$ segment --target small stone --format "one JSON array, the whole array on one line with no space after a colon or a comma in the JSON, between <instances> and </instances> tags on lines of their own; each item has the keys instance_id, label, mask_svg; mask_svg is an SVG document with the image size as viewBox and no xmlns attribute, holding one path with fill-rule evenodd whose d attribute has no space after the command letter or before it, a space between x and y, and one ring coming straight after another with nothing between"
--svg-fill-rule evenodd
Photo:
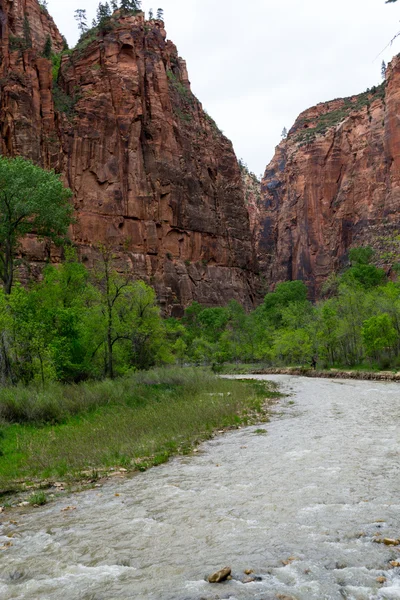
<instances>
[{"instance_id":1,"label":"small stone","mask_svg":"<svg viewBox=\"0 0 400 600\"><path fill-rule=\"evenodd\" d=\"M390 546L396 546L400 544L400 540L398 539L384 538L383 541L384 544Z\"/></svg>"},{"instance_id":2,"label":"small stone","mask_svg":"<svg viewBox=\"0 0 400 600\"><path fill-rule=\"evenodd\" d=\"M5 507L0 507L0 513L3 513L5 509L3 508Z\"/></svg>"},{"instance_id":3,"label":"small stone","mask_svg":"<svg viewBox=\"0 0 400 600\"><path fill-rule=\"evenodd\" d=\"M382 576L378 577L377 576L376 580L378 583L383 584L387 581L386 577Z\"/></svg>"},{"instance_id":4,"label":"small stone","mask_svg":"<svg viewBox=\"0 0 400 600\"><path fill-rule=\"evenodd\" d=\"M29 506L29 502L25 501L24 501L20 503L16 506L20 507L24 507Z\"/></svg>"},{"instance_id":5,"label":"small stone","mask_svg":"<svg viewBox=\"0 0 400 600\"><path fill-rule=\"evenodd\" d=\"M395 568L400 567L400 561L397 561L393 560L395 561L390 561L390 565Z\"/></svg>"},{"instance_id":6,"label":"small stone","mask_svg":"<svg viewBox=\"0 0 400 600\"><path fill-rule=\"evenodd\" d=\"M247 575L250 575L254 573L254 570L252 569L247 569L243 572Z\"/></svg>"},{"instance_id":7,"label":"small stone","mask_svg":"<svg viewBox=\"0 0 400 600\"><path fill-rule=\"evenodd\" d=\"M119 471L122 473L126 473L127 471L128 470L124 468L120 468Z\"/></svg>"},{"instance_id":8,"label":"small stone","mask_svg":"<svg viewBox=\"0 0 400 600\"><path fill-rule=\"evenodd\" d=\"M231 574L231 569L230 567L226 567L216 572L208 577L208 582L211 583L220 583L226 580Z\"/></svg>"}]
</instances>

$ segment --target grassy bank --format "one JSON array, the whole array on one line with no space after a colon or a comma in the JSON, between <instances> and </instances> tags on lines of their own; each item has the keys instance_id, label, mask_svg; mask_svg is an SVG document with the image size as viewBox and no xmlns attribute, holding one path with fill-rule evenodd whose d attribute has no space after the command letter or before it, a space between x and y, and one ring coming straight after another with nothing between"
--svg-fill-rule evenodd
<instances>
[{"instance_id":1,"label":"grassy bank","mask_svg":"<svg viewBox=\"0 0 400 600\"><path fill-rule=\"evenodd\" d=\"M78 480L108 469L122 467L128 470L142 470L166 461L171 455L188 452L200 441L211 437L216 430L266 419L266 399L278 396L272 384L220 379L208 371L201 369L159 369L112 381L94 382L71 386L54 384L45 389L14 387L0 390L0 432L0 489L3 494L40 482Z\"/></svg>"}]
</instances>

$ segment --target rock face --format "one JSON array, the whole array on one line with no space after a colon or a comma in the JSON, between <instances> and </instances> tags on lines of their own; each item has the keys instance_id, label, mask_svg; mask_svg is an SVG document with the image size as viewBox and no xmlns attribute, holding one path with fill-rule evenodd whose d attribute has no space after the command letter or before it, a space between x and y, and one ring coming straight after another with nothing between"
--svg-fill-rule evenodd
<instances>
[{"instance_id":1,"label":"rock face","mask_svg":"<svg viewBox=\"0 0 400 600\"><path fill-rule=\"evenodd\" d=\"M77 219L70 232L83 260L90 264L95 260L99 243L109 246L118 254L120 268L128 268L154 286L165 312L177 315L193 300L210 305L225 303L233 297L250 308L254 301L254 284L257 267L239 167L232 146L192 94L185 62L178 55L176 47L167 39L162 20L145 21L142 12L130 17L118 14L104 30L87 36L72 53L63 55L60 69L55 68L53 81L51 61L41 55L48 35L56 53L61 52L63 41L51 18L36 0L0 0L1 44L1 153L8 155L21 155L63 174L66 183L73 191ZM43 260L50 251L33 238L25 242L25 253L31 264Z\"/></svg>"},{"instance_id":2,"label":"rock face","mask_svg":"<svg viewBox=\"0 0 400 600\"><path fill-rule=\"evenodd\" d=\"M239 163L245 195L245 202L249 216L251 231L253 235L257 230L260 219L261 195L261 182L253 172L250 172L246 165L241 160Z\"/></svg>"},{"instance_id":3,"label":"rock face","mask_svg":"<svg viewBox=\"0 0 400 600\"><path fill-rule=\"evenodd\" d=\"M385 264L384 251L396 237L400 228L400 130L398 122L400 111L400 58L395 58L388 69L385 84L358 96L320 104L302 113L290 131L288 137L277 147L275 156L267 168L262 183L262 194L256 231L256 244L262 272L272 284L286 280L302 279L308 285L311 297L315 297L327 276L346 262L348 247L369 244L381 252L381 266Z\"/></svg>"}]
</instances>

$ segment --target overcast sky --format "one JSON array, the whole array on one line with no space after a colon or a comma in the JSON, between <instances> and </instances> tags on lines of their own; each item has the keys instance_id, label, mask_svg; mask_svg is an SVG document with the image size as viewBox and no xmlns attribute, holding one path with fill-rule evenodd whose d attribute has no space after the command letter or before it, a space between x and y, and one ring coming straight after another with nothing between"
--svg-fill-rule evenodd
<instances>
[{"instance_id":1,"label":"overcast sky","mask_svg":"<svg viewBox=\"0 0 400 600\"><path fill-rule=\"evenodd\" d=\"M320 102L361 92L381 81L380 73L382 60L388 61L400 51L400 37L390 45L390 41L400 29L400 3L388 4L381 0L158 0L146 0L141 3L144 10L163 8L168 36L177 45L179 53L187 62L193 91L224 132L233 142L238 157L242 157L258 176L273 156L275 146L279 143L283 126L289 129L301 111ZM78 35L74 14L76 8L87 9L89 23L94 16L99 0L48 0L49 11L71 46L76 43Z\"/></svg>"}]
</instances>

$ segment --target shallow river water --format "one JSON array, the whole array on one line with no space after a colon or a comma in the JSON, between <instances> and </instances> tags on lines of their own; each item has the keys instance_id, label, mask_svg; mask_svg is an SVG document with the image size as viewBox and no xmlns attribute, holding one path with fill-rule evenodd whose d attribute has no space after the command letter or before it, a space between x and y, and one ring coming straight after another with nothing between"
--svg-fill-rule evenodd
<instances>
[{"instance_id":1,"label":"shallow river water","mask_svg":"<svg viewBox=\"0 0 400 600\"><path fill-rule=\"evenodd\" d=\"M0 598L35 600L198 600L203 599L271 600L277 598L302 600L367 599L400 599L400 568L390 568L389 561L400 560L400 549L372 542L377 533L390 538L400 538L400 384L314 379L270 375L291 395L276 405L271 423L261 426L268 432L261 436L253 427L230 432L202 446L198 454L177 459L131 479L116 480L97 489L67 497L40 508L12 516L8 513L0 515L0 547L11 540L13 544L0 552ZM263 580L245 584L235 580L220 584L209 585L203 577L228 564L236 574L252 568Z\"/></svg>"}]
</instances>

